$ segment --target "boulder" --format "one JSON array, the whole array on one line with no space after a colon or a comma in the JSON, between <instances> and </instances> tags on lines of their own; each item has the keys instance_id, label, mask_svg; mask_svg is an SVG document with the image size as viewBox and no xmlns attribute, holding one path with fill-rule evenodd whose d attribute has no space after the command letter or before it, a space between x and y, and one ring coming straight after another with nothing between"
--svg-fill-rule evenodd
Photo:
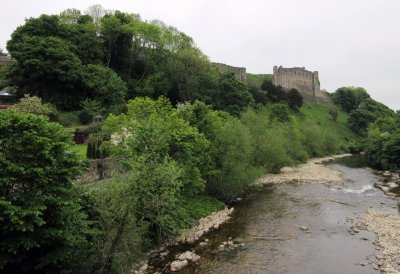
<instances>
[{"instance_id":1,"label":"boulder","mask_svg":"<svg viewBox=\"0 0 400 274\"><path fill-rule=\"evenodd\" d=\"M182 260L176 260L171 263L171 268L169 269L173 272L177 272L176 271L180 270L188 265L188 261L186 260L180 261Z\"/></svg>"},{"instance_id":2,"label":"boulder","mask_svg":"<svg viewBox=\"0 0 400 274\"><path fill-rule=\"evenodd\" d=\"M191 260L192 258L192 256L194 253L190 251L187 251L183 253L178 256L178 259L181 260L186 260L184 259Z\"/></svg>"}]
</instances>

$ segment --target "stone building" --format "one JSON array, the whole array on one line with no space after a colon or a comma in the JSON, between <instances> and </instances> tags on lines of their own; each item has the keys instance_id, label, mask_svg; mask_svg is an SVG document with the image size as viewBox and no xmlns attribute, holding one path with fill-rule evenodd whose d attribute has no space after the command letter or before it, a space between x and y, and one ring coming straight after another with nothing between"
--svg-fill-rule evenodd
<instances>
[{"instance_id":1,"label":"stone building","mask_svg":"<svg viewBox=\"0 0 400 274\"><path fill-rule=\"evenodd\" d=\"M317 71L312 72L307 70L303 67L286 68L274 66L273 69L273 81L274 85L279 85L288 90L293 89L293 88L299 91L302 95L305 101L320 102L330 101L329 97L326 93L321 91L320 87L320 83L319 76Z\"/></svg>"},{"instance_id":2,"label":"stone building","mask_svg":"<svg viewBox=\"0 0 400 274\"><path fill-rule=\"evenodd\" d=\"M13 62L13 60L7 55L0 54L0 68L7 65L11 65Z\"/></svg>"},{"instance_id":3,"label":"stone building","mask_svg":"<svg viewBox=\"0 0 400 274\"><path fill-rule=\"evenodd\" d=\"M238 80L245 81L246 79L246 68L241 67L237 67L231 66L225 64L219 63L213 63L218 69L221 73L233 73Z\"/></svg>"}]
</instances>

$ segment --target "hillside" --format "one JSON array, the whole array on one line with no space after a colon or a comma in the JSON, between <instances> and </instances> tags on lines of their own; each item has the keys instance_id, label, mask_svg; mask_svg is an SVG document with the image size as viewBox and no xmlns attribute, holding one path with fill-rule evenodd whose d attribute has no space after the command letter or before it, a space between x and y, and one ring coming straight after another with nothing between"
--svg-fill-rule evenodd
<instances>
[{"instance_id":1,"label":"hillside","mask_svg":"<svg viewBox=\"0 0 400 274\"><path fill-rule=\"evenodd\" d=\"M246 81L250 84L257 86L261 86L262 83L266 80L272 80L272 77L270 76L265 76L257 74L247 73L246 74Z\"/></svg>"}]
</instances>

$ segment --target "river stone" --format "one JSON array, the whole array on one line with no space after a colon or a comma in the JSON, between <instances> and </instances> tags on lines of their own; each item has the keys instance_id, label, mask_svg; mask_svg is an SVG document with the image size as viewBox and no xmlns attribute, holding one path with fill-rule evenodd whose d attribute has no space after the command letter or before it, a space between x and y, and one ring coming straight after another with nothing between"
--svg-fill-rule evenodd
<instances>
[{"instance_id":1,"label":"river stone","mask_svg":"<svg viewBox=\"0 0 400 274\"><path fill-rule=\"evenodd\" d=\"M201 257L198 255L194 253L193 254L191 260L193 262L197 262Z\"/></svg>"},{"instance_id":2,"label":"river stone","mask_svg":"<svg viewBox=\"0 0 400 274\"><path fill-rule=\"evenodd\" d=\"M389 182L384 185L390 188L395 188L399 186L395 183L393 182Z\"/></svg>"},{"instance_id":3,"label":"river stone","mask_svg":"<svg viewBox=\"0 0 400 274\"><path fill-rule=\"evenodd\" d=\"M171 263L171 268L169 269L173 272L177 272L176 271L180 270L188 265L188 261L187 260L179 261L181 260L176 260Z\"/></svg>"},{"instance_id":4,"label":"river stone","mask_svg":"<svg viewBox=\"0 0 400 274\"><path fill-rule=\"evenodd\" d=\"M191 260L192 258L193 252L189 251L187 251L179 255L178 259L181 260L186 260L184 259Z\"/></svg>"}]
</instances>

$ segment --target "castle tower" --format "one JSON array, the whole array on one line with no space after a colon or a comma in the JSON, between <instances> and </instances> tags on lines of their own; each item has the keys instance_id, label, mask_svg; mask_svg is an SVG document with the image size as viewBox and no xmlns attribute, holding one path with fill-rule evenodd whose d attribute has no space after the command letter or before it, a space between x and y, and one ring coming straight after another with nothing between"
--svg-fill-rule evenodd
<instances>
[{"instance_id":1,"label":"castle tower","mask_svg":"<svg viewBox=\"0 0 400 274\"><path fill-rule=\"evenodd\" d=\"M273 84L282 86L285 90L295 89L299 91L302 95L305 101L318 101L318 97L321 97L321 93L318 72L316 71L312 72L307 70L303 67L286 68L274 66L273 69Z\"/></svg>"}]
</instances>

